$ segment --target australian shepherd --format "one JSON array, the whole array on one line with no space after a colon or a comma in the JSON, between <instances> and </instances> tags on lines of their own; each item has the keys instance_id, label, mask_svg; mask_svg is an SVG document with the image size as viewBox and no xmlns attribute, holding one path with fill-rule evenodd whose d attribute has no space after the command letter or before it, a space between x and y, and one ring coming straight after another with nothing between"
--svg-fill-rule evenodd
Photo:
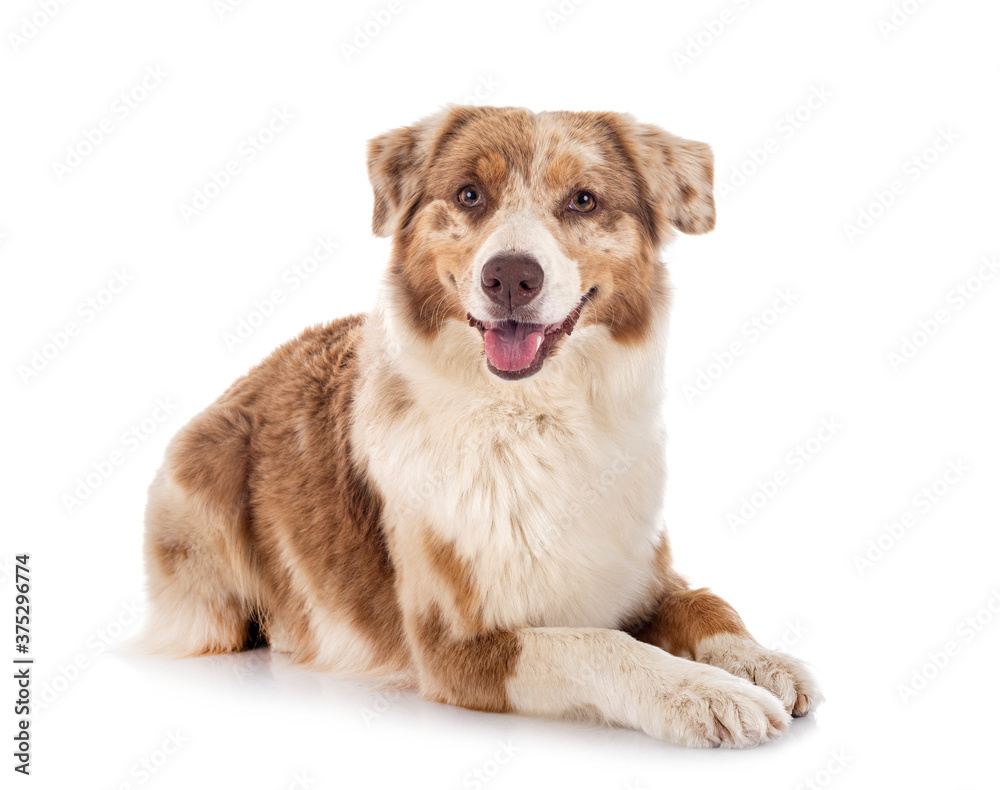
<instances>
[{"instance_id":1,"label":"australian shepherd","mask_svg":"<svg viewBox=\"0 0 1000 790\"><path fill-rule=\"evenodd\" d=\"M662 518L665 485L664 364L670 289L659 251L678 232L701 235L715 226L712 149L614 112L533 112L515 108L450 107L418 123L377 136L367 148L375 235L393 237L392 254L376 309L306 330L241 378L175 436L149 492L144 543L152 612L146 637L153 651L185 657L242 650L257 640L319 670L384 677L432 700L479 710L596 718L688 746L749 747L774 738L823 699L803 663L757 644L734 609L706 589L692 589L675 570Z\"/></svg>"}]
</instances>

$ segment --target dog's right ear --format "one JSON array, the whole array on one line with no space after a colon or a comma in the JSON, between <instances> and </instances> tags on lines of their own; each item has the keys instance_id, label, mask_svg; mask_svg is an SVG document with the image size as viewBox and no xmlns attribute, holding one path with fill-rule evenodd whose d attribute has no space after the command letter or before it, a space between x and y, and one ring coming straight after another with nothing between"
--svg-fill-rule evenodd
<instances>
[{"instance_id":1,"label":"dog's right ear","mask_svg":"<svg viewBox=\"0 0 1000 790\"><path fill-rule=\"evenodd\" d=\"M420 198L425 171L443 130L451 127L454 118L463 108L451 106L411 126L395 129L370 140L368 146L368 175L374 194L372 229L374 234L381 237L392 236L401 222Z\"/></svg>"}]
</instances>

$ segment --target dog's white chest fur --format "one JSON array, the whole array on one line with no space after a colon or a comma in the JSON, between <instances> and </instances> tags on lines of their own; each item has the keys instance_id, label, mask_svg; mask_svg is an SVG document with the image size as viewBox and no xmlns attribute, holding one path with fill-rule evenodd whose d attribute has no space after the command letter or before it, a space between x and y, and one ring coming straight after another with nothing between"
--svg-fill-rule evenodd
<instances>
[{"instance_id":1,"label":"dog's white chest fur","mask_svg":"<svg viewBox=\"0 0 1000 790\"><path fill-rule=\"evenodd\" d=\"M482 600L482 617L489 626L517 625L614 627L636 612L653 582L664 482L663 434L658 413L660 368L654 350L632 353L614 349L601 328L575 335L571 353L590 357L588 365L572 359L552 359L543 379L517 391L524 397L510 397L511 389L474 387L460 375L454 380L422 367L428 360L402 355L373 354L356 400L355 442L385 500L387 527L396 530L430 529L450 543L469 568ZM403 413L389 420L379 402L386 380L396 375L405 380L414 402ZM384 348L384 329L376 326L365 340ZM437 340L438 349L468 347L456 336L454 344ZM564 378L561 371L582 369L591 373ZM483 363L458 357L457 365Z\"/></svg>"}]
</instances>

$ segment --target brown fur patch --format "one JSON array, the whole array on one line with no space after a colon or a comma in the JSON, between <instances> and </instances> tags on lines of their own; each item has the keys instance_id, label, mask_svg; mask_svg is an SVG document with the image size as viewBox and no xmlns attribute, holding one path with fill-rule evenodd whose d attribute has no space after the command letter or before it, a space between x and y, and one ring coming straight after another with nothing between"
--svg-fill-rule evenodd
<instances>
[{"instance_id":1,"label":"brown fur patch","mask_svg":"<svg viewBox=\"0 0 1000 790\"><path fill-rule=\"evenodd\" d=\"M624 627L637 638L682 656L693 656L698 643L709 636L721 633L730 633L749 637L747 630L738 614L728 603L705 588L692 590L684 578L673 568L672 555L667 534L663 533L657 547L656 567L659 591L650 600L659 602L641 623Z\"/></svg>"},{"instance_id":2,"label":"brown fur patch","mask_svg":"<svg viewBox=\"0 0 1000 790\"><path fill-rule=\"evenodd\" d=\"M239 409L220 405L211 407L187 424L173 441L172 454L182 461L174 466L175 479L181 487L197 493L207 507L226 514L243 514L248 500L247 479L253 428L252 418ZM218 463L220 456L230 461L222 467ZM238 382L230 388L227 394L239 390Z\"/></svg>"},{"instance_id":3,"label":"brown fur patch","mask_svg":"<svg viewBox=\"0 0 1000 790\"><path fill-rule=\"evenodd\" d=\"M424 550L430 569L446 586L451 594L453 605L467 628L473 628L477 620L476 613L480 603L479 593L472 581L471 569L458 555L452 545L441 538L431 528L425 528L422 533Z\"/></svg>"},{"instance_id":4,"label":"brown fur patch","mask_svg":"<svg viewBox=\"0 0 1000 790\"><path fill-rule=\"evenodd\" d=\"M401 376L391 375L384 378L378 388L378 400L382 406L385 415L388 420L397 420L412 408L415 402L414 396L405 380Z\"/></svg>"},{"instance_id":5,"label":"brown fur patch","mask_svg":"<svg viewBox=\"0 0 1000 790\"><path fill-rule=\"evenodd\" d=\"M252 577L256 589L250 601L245 589L230 589L247 630L251 619L280 625L282 647L304 662L315 660L318 638L308 617L312 600L322 601L366 637L375 663L389 669L400 669L408 663L401 616L394 592L394 571L381 526L382 500L356 463L349 436L357 350L364 318L357 315L311 329L281 348L236 383L211 407L182 430L167 460L180 489L202 500L210 518L217 518L229 570L217 568L218 584ZM163 548L183 539L164 530L188 529L204 554L213 532L198 524L183 527L155 514L147 523L147 542L153 555L176 568L182 553ZM309 583L307 591L288 573L290 561ZM397 408L405 408L405 395L398 393ZM190 583L180 575L177 584Z\"/></svg>"},{"instance_id":6,"label":"brown fur patch","mask_svg":"<svg viewBox=\"0 0 1000 790\"><path fill-rule=\"evenodd\" d=\"M694 656L697 645L705 638L718 634L733 634L750 638L750 634L738 614L728 603L705 588L693 590L682 590L666 593L657 611L648 624L635 633L636 638L659 646L676 655L687 657Z\"/></svg>"},{"instance_id":7,"label":"brown fur patch","mask_svg":"<svg viewBox=\"0 0 1000 790\"><path fill-rule=\"evenodd\" d=\"M186 543L172 536L164 535L151 541L150 546L153 560L158 563L163 573L169 576L175 574L190 556L190 550Z\"/></svg>"},{"instance_id":8,"label":"brown fur patch","mask_svg":"<svg viewBox=\"0 0 1000 790\"><path fill-rule=\"evenodd\" d=\"M565 190L578 182L583 174L583 169L576 157L567 152L561 152L556 154L545 170L544 183L550 189L556 191L561 189Z\"/></svg>"},{"instance_id":9,"label":"brown fur patch","mask_svg":"<svg viewBox=\"0 0 1000 790\"><path fill-rule=\"evenodd\" d=\"M664 594L685 590L689 588L687 581L674 569L673 564L672 552L668 536L665 531L661 536L656 548L656 562L655 567L661 585L661 589Z\"/></svg>"},{"instance_id":10,"label":"brown fur patch","mask_svg":"<svg viewBox=\"0 0 1000 790\"><path fill-rule=\"evenodd\" d=\"M406 661L401 615L392 590L394 573L381 523L382 501L356 463L350 440L350 409L356 377L356 353L364 318L356 315L306 332L263 364L269 369L257 376L262 410L279 418L266 421L255 438L259 458L250 484L258 496L254 513L260 535L266 536L260 546L279 602L298 594L289 583L278 544L267 534L282 529L285 543L292 547L319 600L334 602L371 644L377 663L400 666ZM290 415L303 419L305 430L313 435L308 454L291 452Z\"/></svg>"},{"instance_id":11,"label":"brown fur patch","mask_svg":"<svg viewBox=\"0 0 1000 790\"><path fill-rule=\"evenodd\" d=\"M398 287L395 296L402 315L420 334L428 338L434 337L446 319L464 321L467 312L453 289L444 284L450 272L448 267L449 259L442 256L436 258L430 250L418 248L394 269Z\"/></svg>"},{"instance_id":12,"label":"brown fur patch","mask_svg":"<svg viewBox=\"0 0 1000 790\"><path fill-rule=\"evenodd\" d=\"M503 157L498 152L490 151L486 151L479 159L473 169L473 172L479 176L480 181L490 184L495 188L499 185L502 185L507 179L507 165Z\"/></svg>"},{"instance_id":13,"label":"brown fur patch","mask_svg":"<svg viewBox=\"0 0 1000 790\"><path fill-rule=\"evenodd\" d=\"M442 204L437 204L434 208L430 216L430 226L434 231L443 232L449 229L452 225L452 220L446 207Z\"/></svg>"},{"instance_id":14,"label":"brown fur patch","mask_svg":"<svg viewBox=\"0 0 1000 790\"><path fill-rule=\"evenodd\" d=\"M428 613L416 619L412 628L419 654L425 695L442 702L483 711L508 712L511 708L506 689L506 681L516 671L520 648L518 637L512 631L500 630L480 632L468 638L455 637L439 609L433 606Z\"/></svg>"}]
</instances>

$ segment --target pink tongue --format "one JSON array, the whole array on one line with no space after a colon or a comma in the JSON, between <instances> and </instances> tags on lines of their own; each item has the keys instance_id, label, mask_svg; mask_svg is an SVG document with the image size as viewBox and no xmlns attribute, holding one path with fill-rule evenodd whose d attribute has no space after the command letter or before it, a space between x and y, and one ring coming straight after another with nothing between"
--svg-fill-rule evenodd
<instances>
[{"instance_id":1,"label":"pink tongue","mask_svg":"<svg viewBox=\"0 0 1000 790\"><path fill-rule=\"evenodd\" d=\"M528 367L533 360L539 347L539 341L544 336L544 326L540 324L531 324L506 321L497 324L492 328L486 329L484 333L485 350L488 360L496 369L506 371L518 371Z\"/></svg>"}]
</instances>

